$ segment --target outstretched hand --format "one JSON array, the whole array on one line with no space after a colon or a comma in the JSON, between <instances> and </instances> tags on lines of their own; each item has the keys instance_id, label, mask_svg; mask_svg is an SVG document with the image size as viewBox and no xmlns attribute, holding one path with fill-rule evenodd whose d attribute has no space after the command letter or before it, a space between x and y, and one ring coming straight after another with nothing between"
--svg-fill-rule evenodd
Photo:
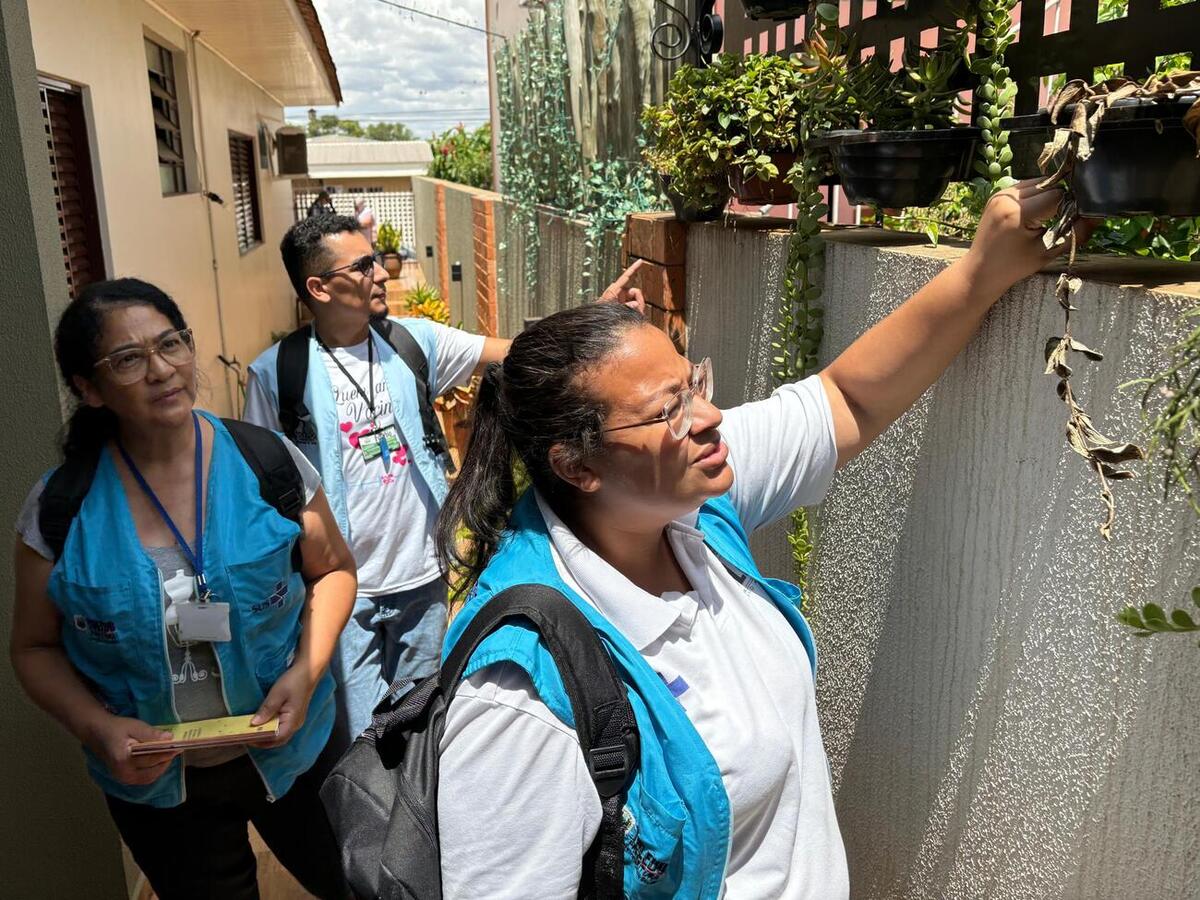
<instances>
[{"instance_id":1,"label":"outstretched hand","mask_svg":"<svg viewBox=\"0 0 1200 900\"><path fill-rule=\"evenodd\" d=\"M1047 222L1054 218L1064 195L1062 187L1038 188L1041 178L1024 180L992 196L985 209L967 257L968 262L972 264L981 285L998 295L1020 280L1037 272L1049 262L1069 249L1069 240L1047 250L1043 240ZM1097 223L1081 219L1074 226L1076 246L1083 247Z\"/></svg>"},{"instance_id":2,"label":"outstretched hand","mask_svg":"<svg viewBox=\"0 0 1200 900\"><path fill-rule=\"evenodd\" d=\"M619 302L645 315L645 302L643 294L639 288L630 286L644 262L639 258L623 272L598 298L598 302Z\"/></svg>"}]
</instances>

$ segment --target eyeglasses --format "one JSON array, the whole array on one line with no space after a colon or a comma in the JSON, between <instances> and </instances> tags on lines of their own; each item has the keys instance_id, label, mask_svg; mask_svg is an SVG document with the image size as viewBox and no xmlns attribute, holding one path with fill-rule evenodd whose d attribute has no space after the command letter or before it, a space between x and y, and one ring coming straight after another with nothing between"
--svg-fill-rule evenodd
<instances>
[{"instance_id":1,"label":"eyeglasses","mask_svg":"<svg viewBox=\"0 0 1200 900\"><path fill-rule=\"evenodd\" d=\"M707 357L694 366L689 387L675 395L665 403L661 414L651 419L639 422L602 429L604 433L629 429L662 422L666 422L673 439L680 440L691 431L693 420L693 400L696 395L702 396L706 402L711 402L713 394L713 376L711 359Z\"/></svg>"},{"instance_id":2,"label":"eyeglasses","mask_svg":"<svg viewBox=\"0 0 1200 900\"><path fill-rule=\"evenodd\" d=\"M145 378L149 368L149 362L152 355L157 354L169 365L176 367L185 365L193 360L195 355L192 329L184 329L161 336L152 347L132 347L120 350L99 359L95 364L96 368L106 365L115 383L123 385L133 384Z\"/></svg>"},{"instance_id":3,"label":"eyeglasses","mask_svg":"<svg viewBox=\"0 0 1200 900\"><path fill-rule=\"evenodd\" d=\"M318 277L324 279L342 271L354 272L364 277L372 276L375 267L379 262L379 256L375 254L370 254L357 259L350 263L319 273Z\"/></svg>"}]
</instances>

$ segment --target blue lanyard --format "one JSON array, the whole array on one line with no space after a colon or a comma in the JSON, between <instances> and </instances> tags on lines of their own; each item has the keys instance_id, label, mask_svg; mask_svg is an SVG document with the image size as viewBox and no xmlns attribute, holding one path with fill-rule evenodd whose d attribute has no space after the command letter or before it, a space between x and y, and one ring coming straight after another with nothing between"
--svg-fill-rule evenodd
<instances>
[{"instance_id":1,"label":"blue lanyard","mask_svg":"<svg viewBox=\"0 0 1200 900\"><path fill-rule=\"evenodd\" d=\"M197 586L197 595L201 602L207 601L210 596L204 575L203 558L203 510L202 506L203 450L198 416L192 412L195 440L194 484L195 488L195 548L194 552L182 536L176 525L123 446L118 437L116 445L124 461L140 487L153 504L173 534L181 550L191 565L195 574Z\"/></svg>"}]
</instances>

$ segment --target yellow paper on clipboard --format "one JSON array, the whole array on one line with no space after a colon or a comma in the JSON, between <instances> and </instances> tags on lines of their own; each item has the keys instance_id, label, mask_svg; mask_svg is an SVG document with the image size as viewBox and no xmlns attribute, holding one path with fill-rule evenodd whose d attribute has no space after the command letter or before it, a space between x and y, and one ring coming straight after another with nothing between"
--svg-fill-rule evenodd
<instances>
[{"instance_id":1,"label":"yellow paper on clipboard","mask_svg":"<svg viewBox=\"0 0 1200 900\"><path fill-rule=\"evenodd\" d=\"M257 726L250 725L253 715L247 715L154 726L162 731L169 732L174 736L170 739L135 743L131 748L131 755L137 755L175 750L188 750L222 746L233 744L269 742L275 738L279 726L278 717Z\"/></svg>"}]
</instances>

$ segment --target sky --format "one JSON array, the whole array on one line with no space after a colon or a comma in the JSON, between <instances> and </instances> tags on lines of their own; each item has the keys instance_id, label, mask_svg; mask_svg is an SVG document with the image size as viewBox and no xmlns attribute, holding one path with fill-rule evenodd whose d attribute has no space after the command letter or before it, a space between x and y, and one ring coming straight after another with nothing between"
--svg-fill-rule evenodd
<instances>
[{"instance_id":1,"label":"sky","mask_svg":"<svg viewBox=\"0 0 1200 900\"><path fill-rule=\"evenodd\" d=\"M314 0L337 71L343 94L342 107L319 107L318 113L331 113L366 124L379 121L403 121L422 139L461 123L473 128L488 119L486 35L389 6L380 0ZM483 28L484 22L484 0L394 0L403 5ZM286 112L288 120L299 124L307 119L307 108L289 107Z\"/></svg>"}]
</instances>

